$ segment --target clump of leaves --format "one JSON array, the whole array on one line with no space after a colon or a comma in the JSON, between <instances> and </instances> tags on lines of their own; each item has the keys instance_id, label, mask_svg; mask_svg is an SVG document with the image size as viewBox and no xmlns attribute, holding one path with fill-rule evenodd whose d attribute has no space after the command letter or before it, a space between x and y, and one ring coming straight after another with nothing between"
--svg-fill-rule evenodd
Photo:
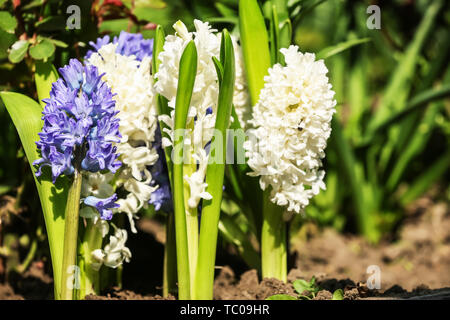
<instances>
[{"instance_id":1,"label":"clump of leaves","mask_svg":"<svg viewBox=\"0 0 450 320\"><path fill-rule=\"evenodd\" d=\"M313 276L310 281L302 279L298 279L293 282L293 287L298 294L298 298L293 296L285 294L279 294L270 296L265 300L311 300L315 298L317 294L321 289L317 283L315 277ZM333 294L331 300L343 300L344 294L342 289L337 289Z\"/></svg>"},{"instance_id":2,"label":"clump of leaves","mask_svg":"<svg viewBox=\"0 0 450 320\"><path fill-rule=\"evenodd\" d=\"M309 282L303 279L298 279L293 282L293 286L299 295L299 299L305 299L309 300L315 298L320 289L316 282L316 278L313 276Z\"/></svg>"}]
</instances>

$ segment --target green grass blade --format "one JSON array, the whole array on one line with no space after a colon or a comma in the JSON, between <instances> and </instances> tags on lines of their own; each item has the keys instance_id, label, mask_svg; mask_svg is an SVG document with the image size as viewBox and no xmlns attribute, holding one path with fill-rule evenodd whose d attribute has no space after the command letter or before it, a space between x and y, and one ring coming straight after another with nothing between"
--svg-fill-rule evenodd
<instances>
[{"instance_id":1,"label":"green grass blade","mask_svg":"<svg viewBox=\"0 0 450 320\"><path fill-rule=\"evenodd\" d=\"M322 49L318 54L317 52L317 59L326 59L331 57L342 52L351 48L357 45L369 42L372 39L368 38L364 38L360 39L354 39L343 42L333 46Z\"/></svg>"},{"instance_id":2,"label":"green grass blade","mask_svg":"<svg viewBox=\"0 0 450 320\"><path fill-rule=\"evenodd\" d=\"M53 271L55 292L55 296L59 296L60 291L64 232L64 216L68 187L68 178L60 177L55 186L51 180L51 175L49 171L43 170L43 174L38 180L34 175L36 170L32 164L39 156L35 143L39 139L38 134L42 130L43 121L41 120L42 112L42 107L36 102L30 98L21 94L12 92L0 92L0 95L13 122L17 130L31 168L40 199L45 221L51 255Z\"/></svg>"},{"instance_id":3,"label":"green grass blade","mask_svg":"<svg viewBox=\"0 0 450 320\"><path fill-rule=\"evenodd\" d=\"M213 299L214 270L219 222L222 198L226 156L227 136L227 131L231 115L235 78L235 59L232 41L228 31L224 29L222 35L223 60L220 62L223 67L223 76L219 91L218 106L215 127L216 132L211 142L211 149L209 157L214 157L216 161L211 161L208 165L206 173L207 192L211 194L212 200L203 200L202 216L200 230L199 252L197 268L195 289L196 293L195 299ZM216 141L220 137L221 141ZM219 157L216 153L219 152Z\"/></svg>"},{"instance_id":4,"label":"green grass blade","mask_svg":"<svg viewBox=\"0 0 450 320\"><path fill-rule=\"evenodd\" d=\"M450 149L440 158L432 164L430 166L428 170L427 170L420 176L416 180L403 195L400 200L401 205L406 205L410 203L419 197L428 190L434 182L444 175L449 168L450 164Z\"/></svg>"},{"instance_id":5,"label":"green grass blade","mask_svg":"<svg viewBox=\"0 0 450 320\"><path fill-rule=\"evenodd\" d=\"M51 62L47 61L48 62L43 62L36 59L36 65L35 80L36 88L40 105L44 108L45 104L42 100L50 97L50 93L53 82L57 81L59 77L56 69Z\"/></svg>"},{"instance_id":6,"label":"green grass blade","mask_svg":"<svg viewBox=\"0 0 450 320\"><path fill-rule=\"evenodd\" d=\"M408 47L404 55L393 74L390 80L381 102L373 119L369 124L369 129L376 126L390 116L394 111L398 110L404 105L409 94L416 65L419 58L419 55L424 45L428 35L431 30L436 19L435 19L442 5L442 1L436 0L431 3L428 7L411 43Z\"/></svg>"},{"instance_id":7,"label":"green grass blade","mask_svg":"<svg viewBox=\"0 0 450 320\"><path fill-rule=\"evenodd\" d=\"M163 51L163 47L165 42L165 34L163 29L161 25L158 25L156 29L153 45L152 69L152 73L154 76L158 70L159 66L161 62L159 59L159 54Z\"/></svg>"},{"instance_id":8,"label":"green grass blade","mask_svg":"<svg viewBox=\"0 0 450 320\"><path fill-rule=\"evenodd\" d=\"M367 133L361 144L362 145L366 145L370 143L373 139L375 135L380 133L390 128L396 124L407 116L416 111L427 106L431 102L450 96L450 85L444 85L437 89L430 89L423 92L412 98L409 103L406 104L405 107L400 110L395 112L374 127L369 131Z\"/></svg>"},{"instance_id":9,"label":"green grass blade","mask_svg":"<svg viewBox=\"0 0 450 320\"><path fill-rule=\"evenodd\" d=\"M173 164L173 188L175 219L176 243L179 290L179 299L185 300L190 298L190 279L186 216L184 200L183 156L184 136L182 131L186 128L186 123L197 70L197 50L194 42L190 41L184 50L180 60L178 84L175 109L175 124Z\"/></svg>"},{"instance_id":10,"label":"green grass blade","mask_svg":"<svg viewBox=\"0 0 450 320\"><path fill-rule=\"evenodd\" d=\"M272 5L270 24L269 36L270 42L270 47L271 65L273 65L279 62L281 53L279 52L280 46L279 40L280 36L279 31L279 24L276 6Z\"/></svg>"},{"instance_id":11,"label":"green grass blade","mask_svg":"<svg viewBox=\"0 0 450 320\"><path fill-rule=\"evenodd\" d=\"M243 52L246 74L252 106L258 101L260 91L264 85L264 77L268 72L271 62L269 46L269 41L263 15L257 1L255 0L239 0L239 24L241 40L241 45Z\"/></svg>"},{"instance_id":12,"label":"green grass blade","mask_svg":"<svg viewBox=\"0 0 450 320\"><path fill-rule=\"evenodd\" d=\"M366 183L362 173L361 164L356 161L355 156L351 147L347 140L344 137L340 123L334 118L332 122L333 133L331 137L332 140L335 144L335 150L337 151L339 160L343 169L344 173L348 180L351 191L351 198L353 202L354 208L357 214L356 219L359 231L370 241L375 242L379 240L379 234L375 222L374 217L367 206L368 200L365 195L363 188Z\"/></svg>"}]
</instances>

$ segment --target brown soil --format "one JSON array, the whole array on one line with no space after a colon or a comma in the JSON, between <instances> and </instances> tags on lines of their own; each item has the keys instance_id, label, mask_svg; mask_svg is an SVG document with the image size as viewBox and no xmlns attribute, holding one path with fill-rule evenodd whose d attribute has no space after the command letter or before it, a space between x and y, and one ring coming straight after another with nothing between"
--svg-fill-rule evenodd
<instances>
[{"instance_id":1,"label":"brown soil","mask_svg":"<svg viewBox=\"0 0 450 320\"><path fill-rule=\"evenodd\" d=\"M238 270L242 267L233 263L235 258L218 258L219 271L215 281L214 299L264 299L275 294L286 294L298 297L291 283L297 279L310 280L313 275L321 289L313 299L330 299L335 290L340 289L344 290L344 299L450 299L450 207L448 203L432 203L428 198L423 198L407 211L407 217L398 232L398 239L394 241L385 241L376 246L370 245L360 237L340 234L331 229L319 230L313 225L306 225L291 244L295 267L290 270L287 284L275 279L259 279L256 270L249 270L236 277L234 270ZM161 277L162 253L164 234L160 224L142 218L139 224L140 236L130 235L130 247L134 256L131 263L125 266L123 283L129 286L123 290L111 289L102 296L88 296L87 299L142 300L155 300L162 299L158 282ZM0 299L52 299L52 279L44 271L43 262L34 262L25 274L11 276L6 283L0 285ZM366 272L369 265L379 266L381 273L381 290L369 290L365 284L369 276ZM146 247L142 248L142 232L145 236ZM136 279L136 274L144 274L145 278ZM233 269L227 266L228 262L233 264Z\"/></svg>"}]
</instances>

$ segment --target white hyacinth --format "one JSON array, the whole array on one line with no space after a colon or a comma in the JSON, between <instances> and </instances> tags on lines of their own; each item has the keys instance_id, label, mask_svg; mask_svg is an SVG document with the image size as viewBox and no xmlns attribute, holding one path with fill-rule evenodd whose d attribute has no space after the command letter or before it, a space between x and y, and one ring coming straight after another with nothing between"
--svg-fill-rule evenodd
<instances>
[{"instance_id":1,"label":"white hyacinth","mask_svg":"<svg viewBox=\"0 0 450 320\"><path fill-rule=\"evenodd\" d=\"M131 253L129 249L125 245L127 238L127 234L126 230L117 228L115 230L115 234L110 236L110 243L106 245L104 249L97 249L92 252L91 256L93 261L92 266L95 270L99 270L102 264L108 267L112 268L116 268L121 265L125 262L129 262L131 257Z\"/></svg>"},{"instance_id":2,"label":"white hyacinth","mask_svg":"<svg viewBox=\"0 0 450 320\"><path fill-rule=\"evenodd\" d=\"M81 191L81 197L85 198L89 196L93 196L99 198L108 198L114 194L114 189L110 182L114 175L110 172L103 174L98 172L94 173L87 172L83 172L83 181ZM109 231L109 222L100 218L100 215L96 209L90 206L83 206L80 212L80 217L92 219L94 224L100 231L103 238L107 235Z\"/></svg>"},{"instance_id":3,"label":"white hyacinth","mask_svg":"<svg viewBox=\"0 0 450 320\"><path fill-rule=\"evenodd\" d=\"M169 100L169 105L172 109L170 116L161 116L160 119L170 127L166 131L172 139L163 139L163 146L172 145L175 101L178 84L179 62L182 54L189 41L194 40L197 50L198 59L196 76L187 123L193 129L185 137L185 143L190 145L193 159L199 164L199 169L190 176L184 177L190 186L190 197L187 204L191 208L195 208L201 199L210 199L211 195L205 191L207 186L204 182L206 167L208 159L204 149L207 143L211 140L214 130L219 88L217 74L212 57L220 58L220 34L216 34L217 30L211 28L208 23L194 20L195 32L189 32L184 24L180 21L174 24L176 35L168 35L165 40L163 50L157 58L161 61L157 75L158 80L155 85L155 90ZM236 64L236 82L233 101L239 118L244 120L245 108L248 108L248 96L242 61L242 55L239 45L234 41Z\"/></svg>"},{"instance_id":4,"label":"white hyacinth","mask_svg":"<svg viewBox=\"0 0 450 320\"><path fill-rule=\"evenodd\" d=\"M101 47L97 52L92 54L88 62L97 67L100 73L105 73L102 79L108 84L115 95L116 108L119 112L120 125L119 129L122 136L121 142L117 144L117 151L123 164L118 178L115 183L117 187L122 186L128 193L125 198L120 198L117 202L120 206L116 211L126 213L129 218L132 231L136 232L133 219L141 208L146 207L152 193L157 187L150 186L152 177L148 167L155 164L158 158L157 151L152 147L155 137L155 131L157 127L157 117L155 105L155 96L153 88L153 82L150 72L151 58L147 57L140 61L133 56L124 56L115 52L117 44L110 43Z\"/></svg>"},{"instance_id":5,"label":"white hyacinth","mask_svg":"<svg viewBox=\"0 0 450 320\"><path fill-rule=\"evenodd\" d=\"M291 46L280 50L285 57L286 67L276 63L269 71L269 75L265 77L265 85L260 94L258 103L254 106L252 123L254 127L251 131L251 138L245 142L244 146L249 165L253 171L249 175L260 176L260 185L263 190L270 185L271 189L270 200L280 206L287 206L288 211L301 212L313 196L318 194L320 189L325 189L324 178L324 171L320 169L322 165L321 159L325 156L325 150L331 131L331 120L335 110L334 93L326 75L328 71L322 59L315 62L315 55L310 53L300 53L297 46Z\"/></svg>"}]
</instances>

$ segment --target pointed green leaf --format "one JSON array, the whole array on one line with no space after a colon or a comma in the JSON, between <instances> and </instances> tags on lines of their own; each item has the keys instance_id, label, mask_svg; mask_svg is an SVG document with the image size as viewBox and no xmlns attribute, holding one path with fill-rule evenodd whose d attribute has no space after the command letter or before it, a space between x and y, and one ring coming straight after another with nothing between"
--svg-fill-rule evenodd
<instances>
[{"instance_id":1,"label":"pointed green leaf","mask_svg":"<svg viewBox=\"0 0 450 320\"><path fill-rule=\"evenodd\" d=\"M50 91L53 83L56 82L59 77L55 67L49 61L45 62L40 61L36 61L35 81L39 102L43 108L45 104L42 100L50 97Z\"/></svg>"},{"instance_id":2,"label":"pointed green leaf","mask_svg":"<svg viewBox=\"0 0 450 320\"><path fill-rule=\"evenodd\" d=\"M190 41L184 50L180 60L179 67L178 85L176 99L175 112L173 168L173 187L175 219L176 241L177 258L179 290L179 299L189 299L190 295L190 281L189 262L187 240L186 215L184 201L183 155L184 138L183 131L186 127L187 118L195 80L197 72L197 50L194 42Z\"/></svg>"},{"instance_id":3,"label":"pointed green leaf","mask_svg":"<svg viewBox=\"0 0 450 320\"><path fill-rule=\"evenodd\" d=\"M212 196L212 200L203 200L201 225L200 230L199 252L197 265L196 280L195 286L197 294L194 298L199 299L212 299L213 295L214 270L216 251L219 221L222 198L226 159L227 135L231 114L234 88L235 84L235 56L231 37L225 28L222 33L221 48L221 59L220 63L223 67L223 75L219 90L218 104L214 135L211 142L211 146L206 174L207 192ZM220 67L217 71L221 72Z\"/></svg>"},{"instance_id":4,"label":"pointed green leaf","mask_svg":"<svg viewBox=\"0 0 450 320\"><path fill-rule=\"evenodd\" d=\"M326 48L320 51L317 55L317 59L326 59L351 48L351 47L371 41L371 39L369 38L363 38L361 39L354 39L340 43L336 45L329 47Z\"/></svg>"},{"instance_id":5,"label":"pointed green leaf","mask_svg":"<svg viewBox=\"0 0 450 320\"><path fill-rule=\"evenodd\" d=\"M429 166L430 167L413 182L405 193L401 198L400 201L402 205L406 205L410 203L419 197L428 190L434 182L440 178L449 170L450 166L450 150Z\"/></svg>"},{"instance_id":6,"label":"pointed green leaf","mask_svg":"<svg viewBox=\"0 0 450 320\"><path fill-rule=\"evenodd\" d=\"M241 45L243 52L246 73L250 96L252 105L256 104L259 98L260 91L264 86L264 76L268 74L268 70L271 64L269 45L269 40L263 16L260 8L256 0L239 0L239 25L241 40Z\"/></svg>"},{"instance_id":7,"label":"pointed green leaf","mask_svg":"<svg viewBox=\"0 0 450 320\"><path fill-rule=\"evenodd\" d=\"M55 289L56 296L60 291L64 230L64 216L68 185L68 180L62 177L59 178L56 185L52 183L49 171L44 170L42 175L38 180L35 176L35 167L31 164L39 158L35 142L39 140L38 133L41 131L43 123L41 119L42 108L39 104L30 98L21 94L12 92L0 92L0 95L13 122L19 135L34 177L40 199L45 220L52 261Z\"/></svg>"}]
</instances>

